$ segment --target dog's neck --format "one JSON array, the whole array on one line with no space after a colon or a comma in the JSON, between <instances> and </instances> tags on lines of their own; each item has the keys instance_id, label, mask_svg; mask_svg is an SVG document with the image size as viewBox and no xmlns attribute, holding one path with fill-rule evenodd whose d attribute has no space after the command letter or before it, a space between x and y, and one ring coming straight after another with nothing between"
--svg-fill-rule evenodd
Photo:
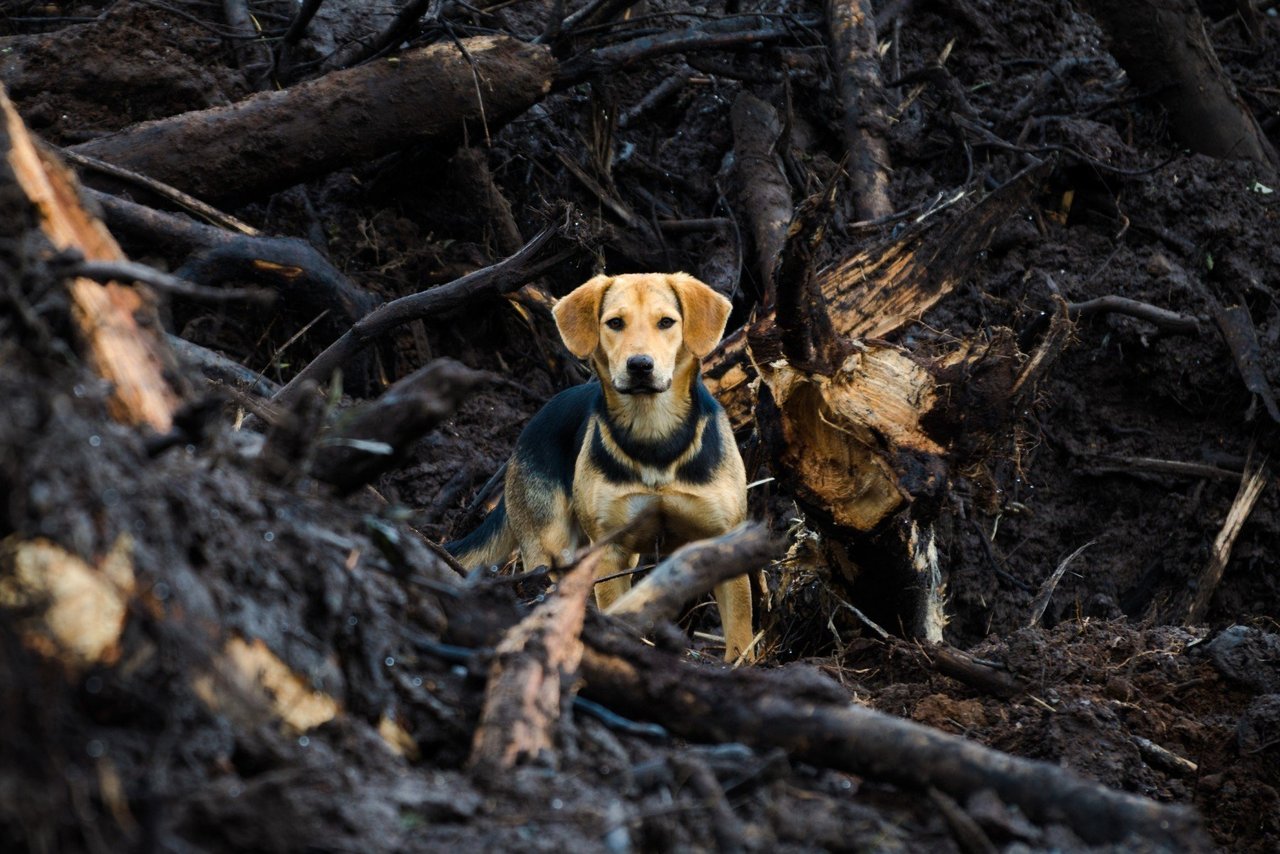
<instances>
[{"instance_id":1,"label":"dog's neck","mask_svg":"<svg viewBox=\"0 0 1280 854\"><path fill-rule=\"evenodd\" d=\"M689 421L697 415L692 411L696 407L701 374L700 361L691 356L677 363L670 387L666 391L652 394L623 394L613 387L607 368L597 362L595 366L604 394L604 401L610 427L613 432L622 432L626 437L643 442L659 442L689 429Z\"/></svg>"}]
</instances>

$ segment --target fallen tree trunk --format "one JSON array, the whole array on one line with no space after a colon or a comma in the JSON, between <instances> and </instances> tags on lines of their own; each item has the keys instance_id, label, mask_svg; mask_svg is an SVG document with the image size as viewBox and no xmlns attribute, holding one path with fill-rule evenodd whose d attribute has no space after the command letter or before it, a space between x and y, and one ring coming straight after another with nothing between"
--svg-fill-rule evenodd
<instances>
[{"instance_id":1,"label":"fallen tree trunk","mask_svg":"<svg viewBox=\"0 0 1280 854\"><path fill-rule=\"evenodd\" d=\"M75 147L75 151L138 171L206 200L262 196L348 165L361 163L417 143L460 140L468 127L479 132L497 127L540 100L549 90L557 66L548 49L497 36L484 36L406 52L394 62L375 63L336 73L281 91L262 93L237 103L139 124Z\"/></svg>"},{"instance_id":2,"label":"fallen tree trunk","mask_svg":"<svg viewBox=\"0 0 1280 854\"><path fill-rule=\"evenodd\" d=\"M660 651L636 646L588 624L582 670L586 682L582 693L625 714L659 723L674 733L692 739L718 742L739 741L760 749L782 748L794 758L821 767L834 768L913 789L933 787L962 801L987 788L1040 822L1062 822L1089 843L1121 843L1135 833L1150 841L1182 850L1210 850L1193 812L1091 783L1054 764L1014 757L958 737L834 698L842 690L833 683L796 682L787 672L748 670L729 671L689 667Z\"/></svg>"},{"instance_id":3,"label":"fallen tree trunk","mask_svg":"<svg viewBox=\"0 0 1280 854\"><path fill-rule=\"evenodd\" d=\"M832 58L838 74L838 87L843 109L842 121L847 155L847 167L853 187L855 211L860 220L871 221L890 215L893 211L888 193L890 165L887 141L888 124L881 81L875 17L869 0L827 0L826 11Z\"/></svg>"},{"instance_id":4,"label":"fallen tree trunk","mask_svg":"<svg viewBox=\"0 0 1280 854\"><path fill-rule=\"evenodd\" d=\"M1153 93L1169 112L1175 136L1192 150L1220 158L1247 159L1263 165L1273 172L1280 167L1280 158L1223 70L1205 31L1204 22L1193 0L1139 0L1135 2L1112 0L1086 0L1083 7L1096 18L1108 37L1110 50L1138 86Z\"/></svg>"}]
</instances>

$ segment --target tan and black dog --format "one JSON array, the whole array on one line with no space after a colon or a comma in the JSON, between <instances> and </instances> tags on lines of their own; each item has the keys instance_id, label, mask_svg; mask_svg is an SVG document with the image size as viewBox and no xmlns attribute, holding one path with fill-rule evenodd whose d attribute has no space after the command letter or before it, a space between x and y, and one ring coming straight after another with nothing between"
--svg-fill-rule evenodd
<instances>
[{"instance_id":1,"label":"tan and black dog","mask_svg":"<svg viewBox=\"0 0 1280 854\"><path fill-rule=\"evenodd\" d=\"M656 505L652 520L606 550L596 575L603 578L636 566L639 554L659 545L667 552L691 540L722 534L742 522L747 509L744 467L726 414L702 383L700 361L721 339L730 309L730 301L690 275L677 273L597 276L564 297L554 308L555 321L569 351L591 362L599 380L560 392L532 419L521 434L507 470L503 500L471 535L446 545L465 567L502 563L518 546L525 568L564 566L585 539L595 541L623 526L644 509ZM715 594L726 636L726 659L733 660L750 647L753 632L750 580L742 576L717 586ZM596 584L597 602L602 611L631 587L629 575Z\"/></svg>"}]
</instances>

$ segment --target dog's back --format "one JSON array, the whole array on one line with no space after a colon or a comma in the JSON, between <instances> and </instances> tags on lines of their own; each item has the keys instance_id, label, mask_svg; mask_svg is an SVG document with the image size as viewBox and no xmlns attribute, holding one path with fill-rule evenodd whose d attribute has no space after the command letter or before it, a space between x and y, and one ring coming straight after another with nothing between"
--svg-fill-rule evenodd
<instances>
[{"instance_id":1,"label":"dog's back","mask_svg":"<svg viewBox=\"0 0 1280 854\"><path fill-rule=\"evenodd\" d=\"M517 530L546 526L545 516L561 507L559 495L566 501L571 494L576 462L591 416L601 404L600 382L593 380L558 393L531 419L519 436L506 479L507 488L516 488L514 511L519 518L514 529L509 514L507 495L503 497L477 528L463 538L445 544L445 548L466 568L504 563L519 545Z\"/></svg>"}]
</instances>

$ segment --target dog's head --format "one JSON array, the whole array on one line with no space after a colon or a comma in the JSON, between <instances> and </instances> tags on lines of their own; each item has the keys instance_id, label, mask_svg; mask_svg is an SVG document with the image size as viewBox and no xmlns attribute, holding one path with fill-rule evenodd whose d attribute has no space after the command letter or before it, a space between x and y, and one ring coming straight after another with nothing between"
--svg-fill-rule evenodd
<instances>
[{"instance_id":1,"label":"dog's head","mask_svg":"<svg viewBox=\"0 0 1280 854\"><path fill-rule=\"evenodd\" d=\"M668 390L679 365L686 360L697 360L708 354L722 337L731 307L730 301L700 281L684 273L596 276L560 300L554 308L554 317L566 347L579 358L595 357L604 381L609 381L617 391L627 394L655 394Z\"/></svg>"}]
</instances>

